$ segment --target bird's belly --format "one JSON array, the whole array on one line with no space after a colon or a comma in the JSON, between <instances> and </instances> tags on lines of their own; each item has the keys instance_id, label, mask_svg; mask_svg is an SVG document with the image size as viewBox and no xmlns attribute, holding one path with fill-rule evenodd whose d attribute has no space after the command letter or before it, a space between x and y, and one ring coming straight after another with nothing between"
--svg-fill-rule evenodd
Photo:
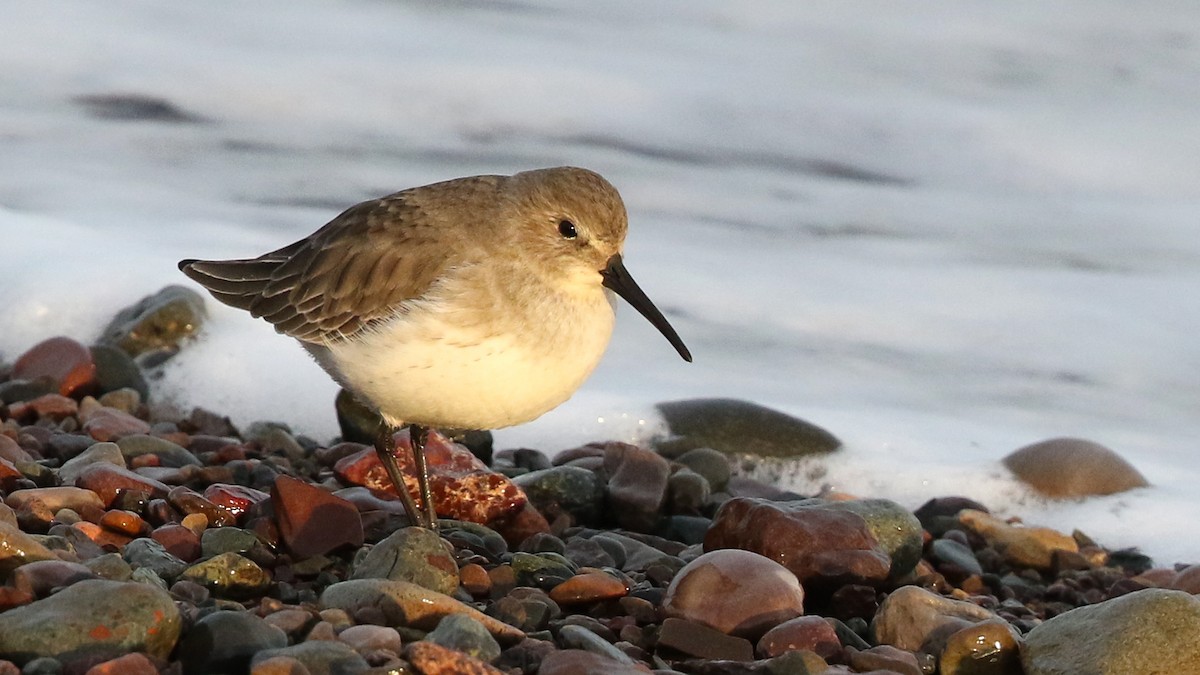
<instances>
[{"instance_id":1,"label":"bird's belly","mask_svg":"<svg viewBox=\"0 0 1200 675\"><path fill-rule=\"evenodd\" d=\"M375 406L392 424L413 423L442 428L471 429L500 428L530 421L567 400L595 368L612 334L612 315L610 309L549 342L519 331L489 332L470 328L464 329L428 321L415 325L410 321L395 321L358 339L333 346L327 354L337 371L322 363L340 383L366 402Z\"/></svg>"}]
</instances>

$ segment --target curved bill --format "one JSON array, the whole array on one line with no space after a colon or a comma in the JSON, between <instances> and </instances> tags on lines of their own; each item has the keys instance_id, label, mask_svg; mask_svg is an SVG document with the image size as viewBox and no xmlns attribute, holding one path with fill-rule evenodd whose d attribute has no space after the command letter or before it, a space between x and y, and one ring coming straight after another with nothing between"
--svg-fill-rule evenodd
<instances>
[{"instance_id":1,"label":"curved bill","mask_svg":"<svg viewBox=\"0 0 1200 675\"><path fill-rule=\"evenodd\" d=\"M664 335L685 361L692 362L692 356L672 326L640 288L626 269L620 254L615 254L608 261L606 268L600 271L603 285L612 290L624 299L657 328Z\"/></svg>"}]
</instances>

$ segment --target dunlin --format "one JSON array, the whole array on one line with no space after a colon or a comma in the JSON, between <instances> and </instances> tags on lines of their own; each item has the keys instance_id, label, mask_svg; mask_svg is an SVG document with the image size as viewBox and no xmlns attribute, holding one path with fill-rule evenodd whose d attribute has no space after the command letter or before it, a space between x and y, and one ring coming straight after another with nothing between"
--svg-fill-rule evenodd
<instances>
[{"instance_id":1,"label":"dunlin","mask_svg":"<svg viewBox=\"0 0 1200 675\"><path fill-rule=\"evenodd\" d=\"M413 523L437 527L422 450L429 429L494 429L531 421L567 400L592 371L609 343L614 323L615 291L658 328L687 362L692 358L679 336L626 270L622 257L628 217L618 191L600 175L581 168L559 167L518 173L467 177L414 188L355 205L306 238L257 258L225 261L183 260L179 268L222 302L268 320L281 333L295 337L341 386L379 413L383 421L374 446ZM424 512L418 509L393 458L395 430L408 425Z\"/></svg>"}]
</instances>

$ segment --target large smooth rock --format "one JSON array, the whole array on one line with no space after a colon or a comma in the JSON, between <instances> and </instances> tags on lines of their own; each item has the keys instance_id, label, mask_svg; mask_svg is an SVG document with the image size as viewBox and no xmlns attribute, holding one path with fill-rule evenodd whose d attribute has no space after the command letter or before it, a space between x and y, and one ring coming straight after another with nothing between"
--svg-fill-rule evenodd
<instances>
[{"instance_id":1,"label":"large smooth rock","mask_svg":"<svg viewBox=\"0 0 1200 675\"><path fill-rule=\"evenodd\" d=\"M302 559L327 553L343 546L358 547L364 543L364 532L360 514L353 504L322 489L290 476L279 475L273 484L271 495L281 538L296 558Z\"/></svg>"},{"instance_id":2,"label":"large smooth rock","mask_svg":"<svg viewBox=\"0 0 1200 675\"><path fill-rule=\"evenodd\" d=\"M690 399L660 403L656 406L665 419L673 438L663 443L662 451L669 456L674 456L695 448L708 447L731 456L782 459L791 459L829 453L841 447L841 441L824 429L798 418L748 401L732 399Z\"/></svg>"},{"instance_id":3,"label":"large smooth rock","mask_svg":"<svg viewBox=\"0 0 1200 675\"><path fill-rule=\"evenodd\" d=\"M1003 463L1022 481L1044 495L1055 498L1072 498L1112 494L1150 485L1142 474L1113 450L1094 442L1082 439L1065 437L1049 439L1020 448L1004 458Z\"/></svg>"},{"instance_id":4,"label":"large smooth rock","mask_svg":"<svg viewBox=\"0 0 1200 675\"><path fill-rule=\"evenodd\" d=\"M828 508L825 504L814 502L779 502L750 498L734 498L721 505L705 538L704 548L709 551L727 548L737 548L755 552L779 562L797 576L802 584L833 587L851 583L879 586L888 579L892 566L891 558L876 538L866 520L859 514L843 508Z\"/></svg>"},{"instance_id":5,"label":"large smooth rock","mask_svg":"<svg viewBox=\"0 0 1200 675\"><path fill-rule=\"evenodd\" d=\"M64 396L71 396L75 394L89 393L95 389L96 367L89 350L83 345L68 337L54 337L35 345L20 356L13 365L11 376L13 380L35 380L43 377L48 378L57 383L59 393Z\"/></svg>"},{"instance_id":6,"label":"large smooth rock","mask_svg":"<svg viewBox=\"0 0 1200 675\"><path fill-rule=\"evenodd\" d=\"M803 614L804 591L795 575L781 564L759 554L739 549L727 549L705 553L686 565L673 579L667 590L663 603L663 612L667 615L707 626L726 634L755 639L776 625Z\"/></svg>"},{"instance_id":7,"label":"large smooth rock","mask_svg":"<svg viewBox=\"0 0 1200 675\"><path fill-rule=\"evenodd\" d=\"M1200 598L1180 591L1160 589L1144 589L1096 604L1075 609L1049 619L1032 630L1025 637L1026 647L1022 659L1026 675L1111 674L1157 673L1183 675L1200 673Z\"/></svg>"},{"instance_id":8,"label":"large smooth rock","mask_svg":"<svg viewBox=\"0 0 1200 675\"><path fill-rule=\"evenodd\" d=\"M513 478L514 483L524 490L532 504L549 519L553 519L564 513L570 515L575 522L589 524L597 523L603 507L605 488L603 481L596 472L573 466L558 466L547 469L532 471Z\"/></svg>"},{"instance_id":9,"label":"large smooth rock","mask_svg":"<svg viewBox=\"0 0 1200 675\"><path fill-rule=\"evenodd\" d=\"M37 657L53 657L60 660L70 660L84 656L116 655L139 650L164 660L170 653L180 635L182 621L174 600L164 591L152 585L101 580L88 580L76 583L49 597L0 614L0 657L22 664Z\"/></svg>"}]
</instances>

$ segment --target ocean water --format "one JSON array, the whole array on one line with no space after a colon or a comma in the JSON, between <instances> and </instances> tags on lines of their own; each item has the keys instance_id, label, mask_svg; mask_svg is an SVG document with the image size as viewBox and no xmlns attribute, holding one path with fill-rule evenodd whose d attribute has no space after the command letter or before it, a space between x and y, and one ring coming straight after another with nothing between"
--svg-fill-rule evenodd
<instances>
[{"instance_id":1,"label":"ocean water","mask_svg":"<svg viewBox=\"0 0 1200 675\"><path fill-rule=\"evenodd\" d=\"M1200 460L1200 117L1200 4L1077 0L1065 3L767 1L739 3L351 1L165 4L116 0L109 2L8 3L0 13L0 353L10 359L50 334L94 338L114 311L169 283L188 283L174 267L179 258L251 256L301 238L356 201L447 178L574 163L600 171L622 190L631 216L628 267L690 345L696 363L684 364L655 330L626 306L605 362L572 401L532 423L497 433L498 445L559 450L599 438L643 439L662 430L654 402L695 396L740 396L828 427L848 444L818 481L848 492L889 497L914 507L933 495L966 494L1031 523L1084 531L1110 547L1138 546L1161 562L1200 561ZM211 302L206 331L154 381L156 399L227 412L238 422L274 418L320 440L335 436L334 386L302 350L259 321ZM1056 504L1036 498L1009 477L998 460L1024 444L1063 434L1084 437L1115 448L1145 474L1154 487L1105 498ZM799 475L792 487L809 492L821 486Z\"/></svg>"}]
</instances>

